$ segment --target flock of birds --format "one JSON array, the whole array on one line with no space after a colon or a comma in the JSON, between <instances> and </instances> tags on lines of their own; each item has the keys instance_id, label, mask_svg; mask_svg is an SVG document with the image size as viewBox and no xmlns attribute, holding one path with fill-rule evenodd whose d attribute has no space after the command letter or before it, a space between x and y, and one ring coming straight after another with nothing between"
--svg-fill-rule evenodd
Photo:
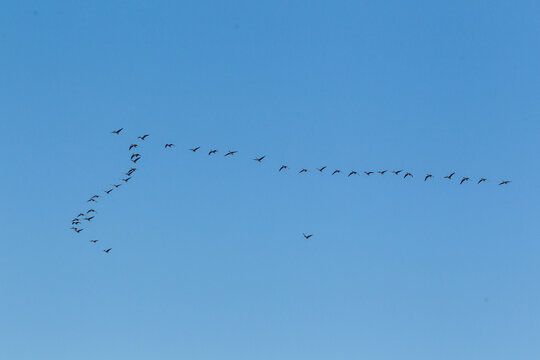
<instances>
[{"instance_id":1,"label":"flock of birds","mask_svg":"<svg viewBox=\"0 0 540 360\"><path fill-rule=\"evenodd\" d=\"M131 151L130 160L134 165L125 173L125 176L120 180L124 183L112 184L110 189L103 191L107 196L114 190L129 182L137 170L136 164L143 156L136 151L140 143L134 143L129 146L129 151ZM70 229L79 234L84 230L81 226L84 221L91 222L95 217L97 213L95 209L91 208L78 214L72 221L72 226ZM401 169L389 171L397 176L403 173L403 179L415 177L411 172ZM365 175L370 176L375 173L383 175L390 170L378 170L379 171L362 171ZM96 203L103 195L95 194L86 201L89 203ZM218 150L216 149L210 149L207 156L217 156ZM351 170L346 173L348 177L361 174L355 170ZM265 155L251 159L261 164L266 156ZM326 170L328 166L323 166L314 169L321 173L330 171ZM146 134L137 137L138 141L144 141L151 135ZM235 155L239 151L228 151L223 155L226 157ZM423 176L425 181L435 178L432 174L428 173ZM172 143L165 143L164 149L172 149L176 145ZM455 171L443 177L443 179L452 180L455 173ZM458 184L462 184L471 180L469 177L462 177ZM187 149L187 150L195 153L201 149L201 146ZM287 165L280 165L278 172L290 169ZM125 129L123 128L110 132L118 136ZM302 168L296 174L309 173L310 169ZM331 172L331 176L342 173L341 169L336 169ZM507 185L512 181L506 180L502 180L497 185ZM303 237L306 239L312 238L313 234L302 233ZM482 177L477 182L478 185L489 180ZM102 251L107 254L111 253L112 248L107 248ZM88 241L92 244L97 244L99 239L93 239Z\"/></svg>"}]
</instances>

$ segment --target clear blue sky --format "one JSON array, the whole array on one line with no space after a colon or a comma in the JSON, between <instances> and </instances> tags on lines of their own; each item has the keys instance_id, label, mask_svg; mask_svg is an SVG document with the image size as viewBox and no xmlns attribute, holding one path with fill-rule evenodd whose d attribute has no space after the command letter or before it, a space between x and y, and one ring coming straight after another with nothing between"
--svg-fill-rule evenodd
<instances>
[{"instance_id":1,"label":"clear blue sky","mask_svg":"<svg viewBox=\"0 0 540 360\"><path fill-rule=\"evenodd\" d=\"M414 360L532 359L540 357L540 239L538 227L540 104L540 4L536 1L339 1L91 1L4 1L0 6L0 103L2 215L0 219L0 358L13 360L176 359L207 360L324 360L331 359ZM118 182L130 165L128 146L144 133L152 134L138 151L143 154L134 179L95 205L97 216L79 236L69 229L71 219L87 206L86 199ZM416 177L404 180L391 174L353 177L295 173L302 167L313 169L321 165L344 170L406 169ZM222 154L211 159L205 154L215 146ZM457 179L451 182L440 178L455 170ZM223 158L225 150L240 150L236 157ZM276 171L283 162L292 168L286 174ZM250 160L257 155L267 155L262 165ZM177 144L170 152L162 148L165 141ZM461 176L470 176L472 181L459 186ZM423 178L428 171L436 178L424 183ZM513 181L505 187L496 184L505 178ZM124 127L120 137L109 132ZM202 146L195 155L186 148ZM306 241L301 232L316 234ZM477 186L479 177L490 180ZM109 256L101 250L112 246Z\"/></svg>"}]
</instances>

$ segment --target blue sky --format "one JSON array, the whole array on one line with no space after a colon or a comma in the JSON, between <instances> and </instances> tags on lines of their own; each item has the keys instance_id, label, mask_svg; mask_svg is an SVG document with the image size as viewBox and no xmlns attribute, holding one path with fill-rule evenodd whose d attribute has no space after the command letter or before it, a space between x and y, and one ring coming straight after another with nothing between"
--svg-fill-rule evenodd
<instances>
[{"instance_id":1,"label":"blue sky","mask_svg":"<svg viewBox=\"0 0 540 360\"><path fill-rule=\"evenodd\" d=\"M19 1L0 4L0 104L2 213L0 226L0 357L8 359L311 359L531 359L540 356L540 312L538 202L540 111L540 51L536 37L540 30L539 2L467 1L442 2L202 1L95 1L90 3ZM85 200L115 184L130 167L128 146L144 133L152 134L137 151L143 155L133 180L96 204L97 217L78 235L69 230L71 219L88 206ZM312 171L322 165L345 171L404 169L416 174L412 180L390 174L353 177L324 175ZM441 177L455 170L457 179L446 181ZM235 157L223 158L226 150L239 150ZM214 147L221 155L211 158L205 154ZM460 186L457 180L466 175L473 180ZM432 181L421 181L427 171L436 176ZM177 144L174 150L163 150L165 142ZM278 173L280 164L290 165L290 171ZM495 185L504 178L513 182L506 186ZM250 159L266 155L261 165ZM126 128L118 137L109 131ZM296 175L304 166L313 172ZM186 149L201 146L195 155ZM490 180L477 186L480 176ZM302 232L315 234L307 241Z\"/></svg>"}]
</instances>

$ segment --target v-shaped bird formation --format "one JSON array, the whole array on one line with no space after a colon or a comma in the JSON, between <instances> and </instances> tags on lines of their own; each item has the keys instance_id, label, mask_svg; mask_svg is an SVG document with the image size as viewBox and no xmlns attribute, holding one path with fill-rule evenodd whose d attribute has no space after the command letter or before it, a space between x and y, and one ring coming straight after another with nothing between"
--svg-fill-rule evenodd
<instances>
[{"instance_id":1,"label":"v-shaped bird formation","mask_svg":"<svg viewBox=\"0 0 540 360\"><path fill-rule=\"evenodd\" d=\"M136 152L140 147L141 143L134 142L129 145L128 149L131 153L129 159L134 165L127 170L124 174L125 177L119 178L125 183L111 184L109 189L103 190L103 194L93 194L87 201L87 203L99 203L103 196L107 196L131 180L139 168L134 167L142 157L141 153ZM75 234L79 234L85 229L82 227L83 222L90 223L97 216L97 212L93 207L80 213L71 220L72 229ZM328 166L324 165L315 169L320 174L326 173L332 176L337 176L343 173L341 169L326 170ZM401 169L389 171L398 177L403 173L402 179L414 179L414 173ZM367 176L383 176L388 170L369 170L361 171ZM255 157L250 159L260 164L265 163L266 155L260 155ZM353 175L361 176L357 170L343 170L348 179ZM281 164L276 170L280 173L285 173L291 168L285 164ZM172 151L176 146L172 143L165 143L162 149L166 151ZM209 148L207 155L201 154L204 156L217 156L219 149ZM461 186L472 179L469 176L464 176L457 180ZM423 175L423 181L431 181L436 178L433 174L428 173ZM232 156L237 154L238 150L228 150L224 152L224 157ZM444 181L452 181L456 171L443 176ZM186 147L186 150L196 154L202 146L190 147ZM311 174L310 170L306 168L300 168L295 174ZM151 134L145 134L137 137L138 141L145 142ZM475 179L477 185L488 182L487 178L482 177ZM115 136L120 136L124 129L124 127L110 132ZM499 186L509 184L511 180L503 180L496 182ZM88 243L95 245L101 240L92 238ZM312 238L313 234L302 233L303 237L306 239ZM110 254L112 249L110 247L102 250L106 254Z\"/></svg>"}]
</instances>

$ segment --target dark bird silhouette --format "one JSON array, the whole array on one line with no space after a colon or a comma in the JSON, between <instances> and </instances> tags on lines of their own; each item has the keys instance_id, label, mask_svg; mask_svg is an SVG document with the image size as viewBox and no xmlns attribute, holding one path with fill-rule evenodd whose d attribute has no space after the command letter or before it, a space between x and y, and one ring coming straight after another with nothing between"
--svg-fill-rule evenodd
<instances>
[{"instance_id":1,"label":"dark bird silhouette","mask_svg":"<svg viewBox=\"0 0 540 360\"><path fill-rule=\"evenodd\" d=\"M302 169L298 172L300 173L298 174L308 172L308 170L306 169Z\"/></svg>"},{"instance_id":2,"label":"dark bird silhouette","mask_svg":"<svg viewBox=\"0 0 540 360\"><path fill-rule=\"evenodd\" d=\"M122 128L119 129L111 132L111 133L119 135L117 134L121 134L119 133L124 129Z\"/></svg>"},{"instance_id":3,"label":"dark bird silhouette","mask_svg":"<svg viewBox=\"0 0 540 360\"><path fill-rule=\"evenodd\" d=\"M80 223L80 222L77 218L76 220L72 220L72 225L79 225Z\"/></svg>"},{"instance_id":4,"label":"dark bird silhouette","mask_svg":"<svg viewBox=\"0 0 540 360\"><path fill-rule=\"evenodd\" d=\"M132 160L131 160L134 164L138 163L136 162L142 158L140 157L138 157Z\"/></svg>"},{"instance_id":5,"label":"dark bird silhouette","mask_svg":"<svg viewBox=\"0 0 540 360\"><path fill-rule=\"evenodd\" d=\"M233 155L237 153L237 151L231 151L227 152L224 156L228 156Z\"/></svg>"},{"instance_id":6,"label":"dark bird silhouette","mask_svg":"<svg viewBox=\"0 0 540 360\"><path fill-rule=\"evenodd\" d=\"M76 227L72 227L69 229L75 230L75 231L79 229Z\"/></svg>"},{"instance_id":7,"label":"dark bird silhouette","mask_svg":"<svg viewBox=\"0 0 540 360\"><path fill-rule=\"evenodd\" d=\"M510 183L512 181L502 181L502 182L498 184L500 185L505 185Z\"/></svg>"},{"instance_id":8,"label":"dark bird silhouette","mask_svg":"<svg viewBox=\"0 0 540 360\"><path fill-rule=\"evenodd\" d=\"M424 182L425 181L429 178L432 178L433 176L434 175L428 174L425 176Z\"/></svg>"},{"instance_id":9,"label":"dark bird silhouette","mask_svg":"<svg viewBox=\"0 0 540 360\"><path fill-rule=\"evenodd\" d=\"M110 194L113 190L114 189L111 189L103 191L108 194Z\"/></svg>"},{"instance_id":10,"label":"dark bird silhouette","mask_svg":"<svg viewBox=\"0 0 540 360\"><path fill-rule=\"evenodd\" d=\"M83 220L90 221L95 217L93 216L89 217L83 218Z\"/></svg>"},{"instance_id":11,"label":"dark bird silhouette","mask_svg":"<svg viewBox=\"0 0 540 360\"><path fill-rule=\"evenodd\" d=\"M100 196L98 195L94 195L90 198L100 198Z\"/></svg>"},{"instance_id":12,"label":"dark bird silhouette","mask_svg":"<svg viewBox=\"0 0 540 360\"><path fill-rule=\"evenodd\" d=\"M187 149L193 152L195 152L200 149L200 147L196 147L196 148Z\"/></svg>"},{"instance_id":13,"label":"dark bird silhouette","mask_svg":"<svg viewBox=\"0 0 540 360\"><path fill-rule=\"evenodd\" d=\"M447 179L452 179L452 176L456 173L454 172L449 175L443 177Z\"/></svg>"},{"instance_id":14,"label":"dark bird silhouette","mask_svg":"<svg viewBox=\"0 0 540 360\"><path fill-rule=\"evenodd\" d=\"M127 183L131 178L132 177L128 177L124 179L121 180Z\"/></svg>"},{"instance_id":15,"label":"dark bird silhouette","mask_svg":"<svg viewBox=\"0 0 540 360\"><path fill-rule=\"evenodd\" d=\"M331 174L333 175L341 172L341 170L337 170L337 169Z\"/></svg>"},{"instance_id":16,"label":"dark bird silhouette","mask_svg":"<svg viewBox=\"0 0 540 360\"><path fill-rule=\"evenodd\" d=\"M348 178L349 177L352 175L357 175L358 174L357 171L352 171L348 174Z\"/></svg>"},{"instance_id":17,"label":"dark bird silhouette","mask_svg":"<svg viewBox=\"0 0 540 360\"><path fill-rule=\"evenodd\" d=\"M484 182L488 180L485 178L481 178L478 182L477 184L481 184L479 183Z\"/></svg>"},{"instance_id":18,"label":"dark bird silhouette","mask_svg":"<svg viewBox=\"0 0 540 360\"><path fill-rule=\"evenodd\" d=\"M79 213L79 215L77 217L85 216L85 214L81 213Z\"/></svg>"},{"instance_id":19,"label":"dark bird silhouette","mask_svg":"<svg viewBox=\"0 0 540 360\"><path fill-rule=\"evenodd\" d=\"M137 153L135 153L131 155L131 160L133 160L133 158L140 157L141 155Z\"/></svg>"},{"instance_id":20,"label":"dark bird silhouette","mask_svg":"<svg viewBox=\"0 0 540 360\"><path fill-rule=\"evenodd\" d=\"M320 172L323 172L327 167L328 166L324 166L320 168L318 168L316 169Z\"/></svg>"},{"instance_id":21,"label":"dark bird silhouette","mask_svg":"<svg viewBox=\"0 0 540 360\"><path fill-rule=\"evenodd\" d=\"M145 140L149 135L150 134L146 134L142 136L137 137L140 138L138 139Z\"/></svg>"},{"instance_id":22,"label":"dark bird silhouette","mask_svg":"<svg viewBox=\"0 0 540 360\"><path fill-rule=\"evenodd\" d=\"M214 149L210 151L209 151L208 155L216 154L218 152L216 151L218 150Z\"/></svg>"},{"instance_id":23,"label":"dark bird silhouette","mask_svg":"<svg viewBox=\"0 0 540 360\"><path fill-rule=\"evenodd\" d=\"M262 161L265 157L266 156L261 156L263 157L252 159L260 163L261 161L262 163Z\"/></svg>"},{"instance_id":24,"label":"dark bird silhouette","mask_svg":"<svg viewBox=\"0 0 540 360\"><path fill-rule=\"evenodd\" d=\"M87 212L87 214L90 213L95 213L97 212L93 209L89 209Z\"/></svg>"},{"instance_id":25,"label":"dark bird silhouette","mask_svg":"<svg viewBox=\"0 0 540 360\"><path fill-rule=\"evenodd\" d=\"M118 188L123 185L121 184L113 184L112 186L116 187L114 188Z\"/></svg>"},{"instance_id":26,"label":"dark bird silhouette","mask_svg":"<svg viewBox=\"0 0 540 360\"><path fill-rule=\"evenodd\" d=\"M103 251L108 254L109 254L112 249L113 248L109 248L105 250L103 250Z\"/></svg>"},{"instance_id":27,"label":"dark bird silhouette","mask_svg":"<svg viewBox=\"0 0 540 360\"><path fill-rule=\"evenodd\" d=\"M165 148L172 148L174 145L175 147L175 145L171 143L172 144L165 144Z\"/></svg>"},{"instance_id":28,"label":"dark bird silhouette","mask_svg":"<svg viewBox=\"0 0 540 360\"><path fill-rule=\"evenodd\" d=\"M132 168L125 174L128 176L132 175L136 170L137 172L137 168Z\"/></svg>"},{"instance_id":29,"label":"dark bird silhouette","mask_svg":"<svg viewBox=\"0 0 540 360\"><path fill-rule=\"evenodd\" d=\"M466 181L467 181L471 180L467 177L463 177L461 181L460 180L460 184L461 184Z\"/></svg>"},{"instance_id":30,"label":"dark bird silhouette","mask_svg":"<svg viewBox=\"0 0 540 360\"><path fill-rule=\"evenodd\" d=\"M405 179L408 175L409 176L414 177L412 176L414 175L409 172L407 172L404 176Z\"/></svg>"},{"instance_id":31,"label":"dark bird silhouette","mask_svg":"<svg viewBox=\"0 0 540 360\"><path fill-rule=\"evenodd\" d=\"M91 199L87 200L87 202L95 202L97 201L93 198L89 198Z\"/></svg>"},{"instance_id":32,"label":"dark bird silhouette","mask_svg":"<svg viewBox=\"0 0 540 360\"><path fill-rule=\"evenodd\" d=\"M397 171L392 171L392 174L393 172L396 176L397 175L404 170L399 170Z\"/></svg>"},{"instance_id":33,"label":"dark bird silhouette","mask_svg":"<svg viewBox=\"0 0 540 360\"><path fill-rule=\"evenodd\" d=\"M79 233L85 229L76 229L75 232L78 233Z\"/></svg>"},{"instance_id":34,"label":"dark bird silhouette","mask_svg":"<svg viewBox=\"0 0 540 360\"><path fill-rule=\"evenodd\" d=\"M282 165L279 170L280 171L281 171L288 168L288 166L284 165Z\"/></svg>"},{"instance_id":35,"label":"dark bird silhouette","mask_svg":"<svg viewBox=\"0 0 540 360\"><path fill-rule=\"evenodd\" d=\"M383 171L378 171L379 174L383 175L388 171L386 170L381 170Z\"/></svg>"},{"instance_id":36,"label":"dark bird silhouette","mask_svg":"<svg viewBox=\"0 0 540 360\"><path fill-rule=\"evenodd\" d=\"M131 144L129 148L129 150L131 150L138 147L138 145L136 144Z\"/></svg>"},{"instance_id":37,"label":"dark bird silhouette","mask_svg":"<svg viewBox=\"0 0 540 360\"><path fill-rule=\"evenodd\" d=\"M374 173L371 171L364 171L365 174L369 176L370 175Z\"/></svg>"},{"instance_id":38,"label":"dark bird silhouette","mask_svg":"<svg viewBox=\"0 0 540 360\"><path fill-rule=\"evenodd\" d=\"M91 240L88 242L95 243L96 243L100 240Z\"/></svg>"},{"instance_id":39,"label":"dark bird silhouette","mask_svg":"<svg viewBox=\"0 0 540 360\"><path fill-rule=\"evenodd\" d=\"M314 235L312 234L308 234L307 236L304 232L303 235L306 240L307 239L308 239Z\"/></svg>"}]
</instances>

